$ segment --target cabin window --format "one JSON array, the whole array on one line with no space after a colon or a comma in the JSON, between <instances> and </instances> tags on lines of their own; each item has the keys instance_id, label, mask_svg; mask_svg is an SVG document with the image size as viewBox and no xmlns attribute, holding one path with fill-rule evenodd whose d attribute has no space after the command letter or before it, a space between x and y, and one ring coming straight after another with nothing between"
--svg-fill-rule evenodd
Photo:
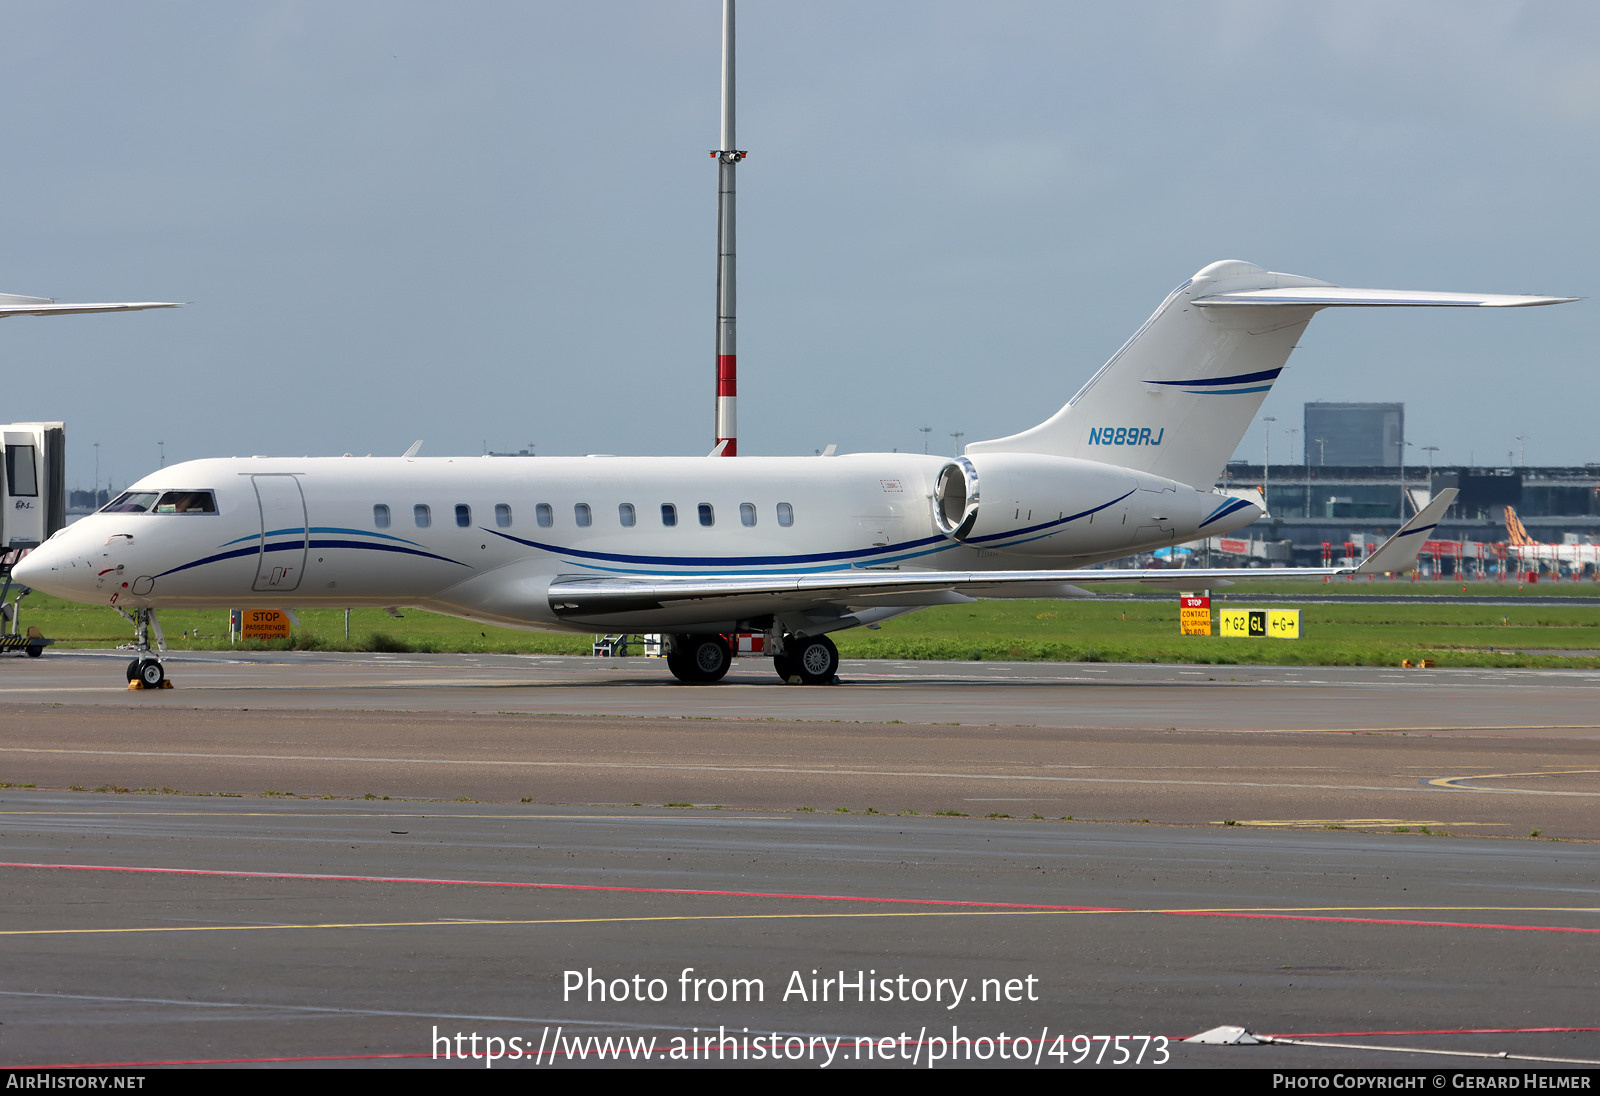
<instances>
[{"instance_id":1,"label":"cabin window","mask_svg":"<svg viewBox=\"0 0 1600 1096\"><path fill-rule=\"evenodd\" d=\"M383 504L375 504L373 507L373 522L375 527L381 529L390 527L391 521L391 517L390 506Z\"/></svg>"},{"instance_id":2,"label":"cabin window","mask_svg":"<svg viewBox=\"0 0 1600 1096\"><path fill-rule=\"evenodd\" d=\"M579 503L574 505L574 513L576 524L580 527L589 527L592 522L592 514L590 505L585 503Z\"/></svg>"},{"instance_id":3,"label":"cabin window","mask_svg":"<svg viewBox=\"0 0 1600 1096\"><path fill-rule=\"evenodd\" d=\"M469 504L457 504L454 509L456 523L458 527L466 528L471 526L471 509Z\"/></svg>"},{"instance_id":4,"label":"cabin window","mask_svg":"<svg viewBox=\"0 0 1600 1096\"><path fill-rule=\"evenodd\" d=\"M667 503L661 505L661 514L662 524L667 527L674 527L677 523L677 512L674 504Z\"/></svg>"},{"instance_id":5,"label":"cabin window","mask_svg":"<svg viewBox=\"0 0 1600 1096\"><path fill-rule=\"evenodd\" d=\"M428 528L431 524L431 511L429 506L425 504L416 504L414 507L414 515L415 525L419 528Z\"/></svg>"},{"instance_id":6,"label":"cabin window","mask_svg":"<svg viewBox=\"0 0 1600 1096\"><path fill-rule=\"evenodd\" d=\"M551 505L547 503L539 503L536 507L536 522L539 527L544 528L550 528L553 524L553 511Z\"/></svg>"},{"instance_id":7,"label":"cabin window","mask_svg":"<svg viewBox=\"0 0 1600 1096\"><path fill-rule=\"evenodd\" d=\"M162 495L155 507L155 512L166 514L172 513L213 514L217 512L215 497L211 491L168 491Z\"/></svg>"},{"instance_id":8,"label":"cabin window","mask_svg":"<svg viewBox=\"0 0 1600 1096\"><path fill-rule=\"evenodd\" d=\"M740 516L742 525L748 527L755 527L757 520L757 516L755 504L746 502L740 504Z\"/></svg>"},{"instance_id":9,"label":"cabin window","mask_svg":"<svg viewBox=\"0 0 1600 1096\"><path fill-rule=\"evenodd\" d=\"M704 527L710 527L714 525L714 510L712 505L708 503L700 503L698 506L698 516L699 524Z\"/></svg>"},{"instance_id":10,"label":"cabin window","mask_svg":"<svg viewBox=\"0 0 1600 1096\"><path fill-rule=\"evenodd\" d=\"M777 503L776 509L778 524L783 527L790 527L793 523L793 509L790 503L784 502Z\"/></svg>"},{"instance_id":11,"label":"cabin window","mask_svg":"<svg viewBox=\"0 0 1600 1096\"><path fill-rule=\"evenodd\" d=\"M495 516L497 526L501 528L507 528L511 526L512 522L512 513L509 504L502 503L495 506Z\"/></svg>"},{"instance_id":12,"label":"cabin window","mask_svg":"<svg viewBox=\"0 0 1600 1096\"><path fill-rule=\"evenodd\" d=\"M623 503L618 506L620 524L624 527L633 527L636 523L636 513L634 505L629 503Z\"/></svg>"}]
</instances>

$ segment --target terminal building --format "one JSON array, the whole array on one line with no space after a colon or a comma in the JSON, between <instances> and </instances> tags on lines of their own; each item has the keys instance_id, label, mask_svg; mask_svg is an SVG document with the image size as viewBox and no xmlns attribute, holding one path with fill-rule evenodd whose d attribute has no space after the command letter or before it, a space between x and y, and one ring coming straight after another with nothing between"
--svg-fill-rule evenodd
<instances>
[{"instance_id":1,"label":"terminal building","mask_svg":"<svg viewBox=\"0 0 1600 1096\"><path fill-rule=\"evenodd\" d=\"M1397 467L1402 463L1401 454L1404 447L1404 405L1400 403L1340 403L1314 402L1304 404L1303 434L1307 455L1319 465L1374 467Z\"/></svg>"},{"instance_id":2,"label":"terminal building","mask_svg":"<svg viewBox=\"0 0 1600 1096\"><path fill-rule=\"evenodd\" d=\"M1593 575L1600 544L1600 462L1577 467L1446 467L1401 463L1405 449L1403 404L1309 403L1305 405L1303 460L1296 464L1230 462L1217 486L1220 490L1263 494L1268 513L1264 519L1225 538L1211 538L1208 549L1228 555L1243 554L1276 564L1319 565L1362 554L1393 533L1440 489L1457 488L1461 493L1432 535L1423 556L1451 560L1437 565L1445 574L1536 570L1563 575ZM1539 555L1527 543L1562 549ZM1542 563L1518 568L1518 559Z\"/></svg>"}]
</instances>

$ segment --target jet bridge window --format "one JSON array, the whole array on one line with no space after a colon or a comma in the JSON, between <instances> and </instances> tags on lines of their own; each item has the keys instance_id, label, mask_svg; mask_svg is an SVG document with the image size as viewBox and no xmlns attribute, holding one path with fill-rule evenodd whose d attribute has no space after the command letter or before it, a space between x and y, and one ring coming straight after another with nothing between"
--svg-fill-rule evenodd
<instances>
[{"instance_id":1,"label":"jet bridge window","mask_svg":"<svg viewBox=\"0 0 1600 1096\"><path fill-rule=\"evenodd\" d=\"M431 510L429 506L425 504L416 504L414 507L414 517L415 523L418 528L427 528L431 526Z\"/></svg>"},{"instance_id":2,"label":"jet bridge window","mask_svg":"<svg viewBox=\"0 0 1600 1096\"><path fill-rule=\"evenodd\" d=\"M576 523L579 527L589 527L592 522L592 513L590 505L585 503L577 503L574 507L574 515Z\"/></svg>"},{"instance_id":3,"label":"jet bridge window","mask_svg":"<svg viewBox=\"0 0 1600 1096\"><path fill-rule=\"evenodd\" d=\"M634 527L636 523L636 513L634 505L630 503L621 503L618 508L619 514L619 522L624 527Z\"/></svg>"},{"instance_id":4,"label":"jet bridge window","mask_svg":"<svg viewBox=\"0 0 1600 1096\"><path fill-rule=\"evenodd\" d=\"M455 509L455 520L458 527L467 528L471 526L471 507L467 504L456 504Z\"/></svg>"},{"instance_id":5,"label":"jet bridge window","mask_svg":"<svg viewBox=\"0 0 1600 1096\"><path fill-rule=\"evenodd\" d=\"M36 446L13 444L5 447L6 468L10 494L14 497L36 497L38 493L38 482L36 460Z\"/></svg>"},{"instance_id":6,"label":"jet bridge window","mask_svg":"<svg viewBox=\"0 0 1600 1096\"><path fill-rule=\"evenodd\" d=\"M163 494L154 508L156 513L182 513L215 514L217 510L214 494L208 490L195 490L191 491L169 491Z\"/></svg>"},{"instance_id":7,"label":"jet bridge window","mask_svg":"<svg viewBox=\"0 0 1600 1096\"><path fill-rule=\"evenodd\" d=\"M677 512L674 504L667 503L661 505L661 512L662 524L667 527L674 527L677 523Z\"/></svg>"},{"instance_id":8,"label":"jet bridge window","mask_svg":"<svg viewBox=\"0 0 1600 1096\"><path fill-rule=\"evenodd\" d=\"M375 527L381 529L390 527L391 521L391 514L390 507L385 504L375 504L373 507L373 521Z\"/></svg>"},{"instance_id":9,"label":"jet bridge window","mask_svg":"<svg viewBox=\"0 0 1600 1096\"><path fill-rule=\"evenodd\" d=\"M784 502L779 502L776 509L778 524L783 527L790 527L793 523L793 509L790 503Z\"/></svg>"},{"instance_id":10,"label":"jet bridge window","mask_svg":"<svg viewBox=\"0 0 1600 1096\"><path fill-rule=\"evenodd\" d=\"M501 528L507 528L511 526L512 522L512 512L509 504L502 503L495 506L495 516L497 526Z\"/></svg>"},{"instance_id":11,"label":"jet bridge window","mask_svg":"<svg viewBox=\"0 0 1600 1096\"><path fill-rule=\"evenodd\" d=\"M547 503L540 503L536 505L536 522L539 527L544 528L550 528L553 524L553 511L551 505Z\"/></svg>"},{"instance_id":12,"label":"jet bridge window","mask_svg":"<svg viewBox=\"0 0 1600 1096\"><path fill-rule=\"evenodd\" d=\"M755 504L746 502L740 504L740 516L742 525L748 527L754 527L757 522L757 516Z\"/></svg>"},{"instance_id":13,"label":"jet bridge window","mask_svg":"<svg viewBox=\"0 0 1600 1096\"><path fill-rule=\"evenodd\" d=\"M700 503L697 508L699 524L704 527L710 527L714 525L714 510L712 505L708 503Z\"/></svg>"}]
</instances>

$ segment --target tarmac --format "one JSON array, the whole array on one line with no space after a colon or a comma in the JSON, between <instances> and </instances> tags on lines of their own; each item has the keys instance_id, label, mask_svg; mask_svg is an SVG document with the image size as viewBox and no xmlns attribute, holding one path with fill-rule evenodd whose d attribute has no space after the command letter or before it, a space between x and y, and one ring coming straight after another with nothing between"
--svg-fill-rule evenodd
<instances>
[{"instance_id":1,"label":"tarmac","mask_svg":"<svg viewBox=\"0 0 1600 1096\"><path fill-rule=\"evenodd\" d=\"M1600 972L1600 672L1011 664L847 663L838 687L783 686L762 660L742 660L720 686L677 685L658 662L521 656L203 655L171 660L172 691L126 691L122 654L58 651L0 665L1 890L0 1065L427 1065L473 1067L652 1065L1394 1068L1593 1069L1600 1056L1592 989ZM1178 1041L1221 1024L1333 1045L1203 1046Z\"/></svg>"}]
</instances>

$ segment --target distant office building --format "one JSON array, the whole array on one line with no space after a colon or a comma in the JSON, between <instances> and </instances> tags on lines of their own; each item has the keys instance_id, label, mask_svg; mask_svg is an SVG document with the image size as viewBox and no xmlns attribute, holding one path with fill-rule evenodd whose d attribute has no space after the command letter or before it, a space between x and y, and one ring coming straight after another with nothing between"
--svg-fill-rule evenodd
<instances>
[{"instance_id":1,"label":"distant office building","mask_svg":"<svg viewBox=\"0 0 1600 1096\"><path fill-rule=\"evenodd\" d=\"M1400 465L1404 438L1404 405L1400 403L1346 403L1316 402L1304 404L1304 444L1308 463L1314 466L1339 466L1396 467Z\"/></svg>"}]
</instances>

